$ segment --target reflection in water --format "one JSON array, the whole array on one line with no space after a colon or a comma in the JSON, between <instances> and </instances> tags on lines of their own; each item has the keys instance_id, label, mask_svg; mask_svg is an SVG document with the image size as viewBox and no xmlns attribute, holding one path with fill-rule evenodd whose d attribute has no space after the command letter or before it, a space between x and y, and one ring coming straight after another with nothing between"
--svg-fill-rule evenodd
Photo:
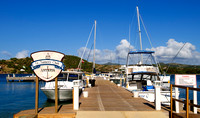
<instances>
[{"instance_id":1,"label":"reflection in water","mask_svg":"<svg viewBox=\"0 0 200 118\"><path fill-rule=\"evenodd\" d=\"M46 107L55 106L55 101L49 100L48 99L43 103L42 107ZM74 102L71 100L67 100L69 101L60 101L59 100L58 105L62 105L71 104Z\"/></svg>"}]
</instances>

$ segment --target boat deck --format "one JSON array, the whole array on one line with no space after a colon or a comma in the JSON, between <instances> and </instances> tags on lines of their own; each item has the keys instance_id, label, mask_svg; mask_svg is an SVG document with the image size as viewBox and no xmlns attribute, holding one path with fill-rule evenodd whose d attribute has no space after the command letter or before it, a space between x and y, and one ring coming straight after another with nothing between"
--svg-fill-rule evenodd
<instances>
[{"instance_id":1,"label":"boat deck","mask_svg":"<svg viewBox=\"0 0 200 118\"><path fill-rule=\"evenodd\" d=\"M62 117L71 118L78 117L76 118L93 117L92 114L96 116L98 114L104 115L108 117L109 116L111 116L110 117L119 113L125 115L126 115L127 111L130 115L130 113L139 113L142 115L146 115L147 116L151 114L156 114L160 117L162 116L164 118L164 117L168 118L169 117L169 113L167 108L163 107L161 111L156 111L153 103L151 103L141 98L132 98L133 94L130 92L121 87L119 87L115 84L107 80L103 80L102 78L97 78L96 81L96 86L91 88L87 88L84 90L89 92L87 93L89 94L87 98L84 98L82 94L80 97L80 107L78 111L73 110L73 106L72 104L62 105L59 106L59 111L56 115L54 107L47 107L39 109L40 110L38 114L38 116L34 115L35 111L33 110L35 109L22 111L14 115L14 118L19 118L20 116L35 117L43 118L48 117L54 118L55 117L60 118ZM153 115L152 115L152 118L157 118ZM159 113L161 116L158 115Z\"/></svg>"}]
</instances>

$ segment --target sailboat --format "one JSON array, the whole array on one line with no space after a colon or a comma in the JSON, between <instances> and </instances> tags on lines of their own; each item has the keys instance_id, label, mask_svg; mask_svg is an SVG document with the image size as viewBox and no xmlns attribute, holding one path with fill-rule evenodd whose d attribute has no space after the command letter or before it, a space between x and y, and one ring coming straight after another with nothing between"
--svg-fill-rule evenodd
<instances>
[{"instance_id":1,"label":"sailboat","mask_svg":"<svg viewBox=\"0 0 200 118\"><path fill-rule=\"evenodd\" d=\"M96 42L96 23L97 23L95 19L95 23L94 36L94 44L93 57L93 62L92 75L91 79L89 79L89 82L93 88L95 85L95 80L96 82L95 77L96 73L95 62L95 56Z\"/></svg>"},{"instance_id":2,"label":"sailboat","mask_svg":"<svg viewBox=\"0 0 200 118\"><path fill-rule=\"evenodd\" d=\"M95 48L96 44L96 26L97 22L95 19L94 24L92 28L89 36L84 50L81 57L78 67L78 69L82 69L81 68L83 57L84 55L89 41L91 34L93 30L94 27L94 43L93 47L94 45L93 54L93 59L92 74L90 75L86 74L86 78L88 78L86 80L88 84L87 86L93 86L91 87L95 86L95 79L94 78L96 73L95 62L95 50L96 46Z\"/></svg>"},{"instance_id":3,"label":"sailboat","mask_svg":"<svg viewBox=\"0 0 200 118\"><path fill-rule=\"evenodd\" d=\"M60 75L58 77L58 100L60 101L64 101L72 99L73 82L75 81L79 83L79 91L81 91L84 86L85 88L85 79L84 74L81 70L81 64L83 60L82 60L84 53L83 54L80 61L79 66L78 64L78 69L76 69L72 71L62 71ZM49 81L51 82L46 82L45 86L40 88L42 90L49 100L55 100L55 82L53 81ZM87 80L92 84L90 85L95 86L95 82L94 75L96 73L95 64L95 51L96 33L96 21L95 19L94 43L94 47L93 64L93 71L92 69L93 74L92 79L87 78L89 79Z\"/></svg>"},{"instance_id":4,"label":"sailboat","mask_svg":"<svg viewBox=\"0 0 200 118\"><path fill-rule=\"evenodd\" d=\"M136 7L137 11L137 15L138 25L140 44L140 48L139 50L131 51L128 52L126 66L126 89L133 92L137 91L138 94L139 92L139 96L151 102L154 102L154 86L156 85L161 86L161 97L162 103L169 103L170 99L170 91L168 91L166 90L166 86L170 86L169 85L170 76L161 76L160 73L159 69L158 64L154 55L155 52L150 50L143 50L142 46L142 42L140 24L140 18L138 6ZM130 62L131 60L132 62L132 63ZM165 84L165 88L164 86Z\"/></svg>"}]
</instances>

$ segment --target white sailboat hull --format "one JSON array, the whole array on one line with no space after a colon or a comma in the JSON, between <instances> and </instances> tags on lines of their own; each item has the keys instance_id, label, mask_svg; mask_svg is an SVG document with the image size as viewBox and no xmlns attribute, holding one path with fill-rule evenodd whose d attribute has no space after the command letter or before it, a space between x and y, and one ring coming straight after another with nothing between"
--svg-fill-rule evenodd
<instances>
[{"instance_id":1,"label":"white sailboat hull","mask_svg":"<svg viewBox=\"0 0 200 118\"><path fill-rule=\"evenodd\" d=\"M72 89L58 89L58 100L60 101L64 101L71 100L73 98L72 95ZM49 100L55 100L55 89L42 89L41 87L41 89Z\"/></svg>"}]
</instances>

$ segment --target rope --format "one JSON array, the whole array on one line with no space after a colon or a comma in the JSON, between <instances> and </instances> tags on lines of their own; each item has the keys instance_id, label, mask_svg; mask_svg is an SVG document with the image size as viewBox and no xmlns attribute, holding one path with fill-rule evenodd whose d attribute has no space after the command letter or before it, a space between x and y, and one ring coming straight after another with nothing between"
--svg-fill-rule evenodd
<instances>
[{"instance_id":1,"label":"rope","mask_svg":"<svg viewBox=\"0 0 200 118\"><path fill-rule=\"evenodd\" d=\"M148 39L150 43L151 47L153 47L149 36L145 26L141 16L140 14L140 18L142 22L142 24L143 26Z\"/></svg>"},{"instance_id":2,"label":"rope","mask_svg":"<svg viewBox=\"0 0 200 118\"><path fill-rule=\"evenodd\" d=\"M131 27L133 24L135 19L136 13L135 11L134 14L132 18L131 23L129 25L129 50L130 52L131 43L130 38L131 40Z\"/></svg>"},{"instance_id":3,"label":"rope","mask_svg":"<svg viewBox=\"0 0 200 118\"><path fill-rule=\"evenodd\" d=\"M140 14L140 18L142 22L142 24L144 28L146 34L151 46L152 49L153 47L153 46L151 42L150 38L147 31L142 18ZM156 63L158 62L156 57L155 55L155 59L156 65L160 68L161 72L162 70L160 63Z\"/></svg>"},{"instance_id":4,"label":"rope","mask_svg":"<svg viewBox=\"0 0 200 118\"><path fill-rule=\"evenodd\" d=\"M90 51L88 55L87 60L88 61L90 54L94 44L93 43L90 49Z\"/></svg>"},{"instance_id":5,"label":"rope","mask_svg":"<svg viewBox=\"0 0 200 118\"><path fill-rule=\"evenodd\" d=\"M81 68L81 63L86 50L88 43L92 33L94 27L94 23L93 25L88 38L84 51L81 57L81 59L79 63L78 68Z\"/></svg>"},{"instance_id":6,"label":"rope","mask_svg":"<svg viewBox=\"0 0 200 118\"><path fill-rule=\"evenodd\" d=\"M186 44L185 42L183 45L174 57L173 59L172 57L171 64L174 60L178 55L182 49ZM169 65L166 71L167 72L170 66L171 65Z\"/></svg>"}]
</instances>

